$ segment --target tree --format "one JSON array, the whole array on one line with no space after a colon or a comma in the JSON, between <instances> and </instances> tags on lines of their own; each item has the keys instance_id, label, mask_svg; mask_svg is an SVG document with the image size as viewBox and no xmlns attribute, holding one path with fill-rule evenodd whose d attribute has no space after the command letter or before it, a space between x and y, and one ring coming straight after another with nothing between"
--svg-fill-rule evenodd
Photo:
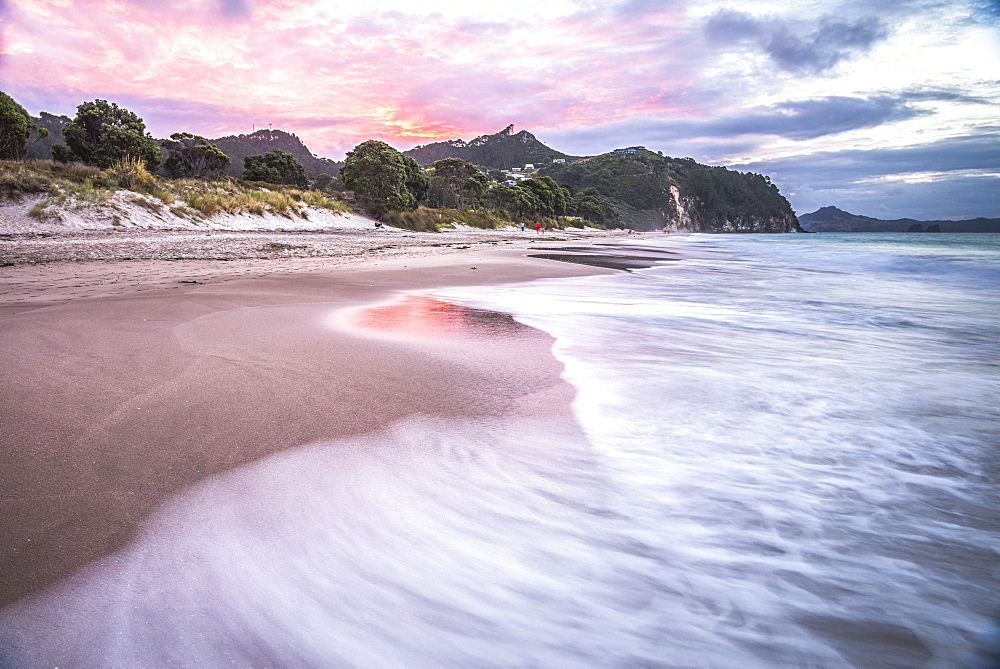
<instances>
[{"instance_id":1,"label":"tree","mask_svg":"<svg viewBox=\"0 0 1000 669\"><path fill-rule=\"evenodd\" d=\"M524 180L518 185L533 192L540 202L540 213L547 216L559 216L567 214L571 207L568 196L568 191L562 188L550 177L541 177Z\"/></svg>"},{"instance_id":2,"label":"tree","mask_svg":"<svg viewBox=\"0 0 1000 669\"><path fill-rule=\"evenodd\" d=\"M575 207L577 214L587 221L613 228L624 227L624 221L621 214L610 199L602 196L596 188L590 187L582 190L575 198Z\"/></svg>"},{"instance_id":3,"label":"tree","mask_svg":"<svg viewBox=\"0 0 1000 669\"><path fill-rule=\"evenodd\" d=\"M175 178L186 177L212 176L227 168L230 164L230 158L216 146L210 143L203 137L187 133L174 133L169 140L163 140L160 145L168 151L168 156L164 163L164 168L168 175Z\"/></svg>"},{"instance_id":4,"label":"tree","mask_svg":"<svg viewBox=\"0 0 1000 669\"><path fill-rule=\"evenodd\" d=\"M426 197L429 187L429 181L417 163L411 158L404 156L386 143L375 140L367 140L348 152L340 176L346 188L353 191L357 200L374 215L381 216L390 211L406 211L415 209Z\"/></svg>"},{"instance_id":5,"label":"tree","mask_svg":"<svg viewBox=\"0 0 1000 669\"><path fill-rule=\"evenodd\" d=\"M320 172L316 177L313 183L314 188L323 192L328 193L332 192L335 189L336 179L326 172Z\"/></svg>"},{"instance_id":6,"label":"tree","mask_svg":"<svg viewBox=\"0 0 1000 669\"><path fill-rule=\"evenodd\" d=\"M484 198L486 205L494 210L522 217L529 217L536 216L542 213L543 206L536 194L530 189L519 184L514 186L497 185L487 191Z\"/></svg>"},{"instance_id":7,"label":"tree","mask_svg":"<svg viewBox=\"0 0 1000 669\"><path fill-rule=\"evenodd\" d=\"M62 130L68 147L84 163L105 168L129 156L141 159L149 171L154 171L159 165L162 153L156 141L146 130L143 120L133 112L106 101L100 99L78 105L76 117Z\"/></svg>"},{"instance_id":8,"label":"tree","mask_svg":"<svg viewBox=\"0 0 1000 669\"><path fill-rule=\"evenodd\" d=\"M406 188L414 199L414 208L426 202L430 192L430 181L424 171L416 160L409 156L402 155L403 161L406 172L405 185Z\"/></svg>"},{"instance_id":9,"label":"tree","mask_svg":"<svg viewBox=\"0 0 1000 669\"><path fill-rule=\"evenodd\" d=\"M478 204L489 189L490 185L490 181L486 175L481 172L477 172L466 179L462 186L461 191L463 195L463 201L470 204L472 208L476 208Z\"/></svg>"},{"instance_id":10,"label":"tree","mask_svg":"<svg viewBox=\"0 0 1000 669\"><path fill-rule=\"evenodd\" d=\"M433 207L464 209L464 187L467 180L477 174L481 174L478 167L459 158L446 158L434 162L432 174L430 178L430 202Z\"/></svg>"},{"instance_id":11,"label":"tree","mask_svg":"<svg viewBox=\"0 0 1000 669\"><path fill-rule=\"evenodd\" d=\"M79 158L72 150L61 144L54 144L51 151L53 161L61 163L78 162Z\"/></svg>"},{"instance_id":12,"label":"tree","mask_svg":"<svg viewBox=\"0 0 1000 669\"><path fill-rule=\"evenodd\" d=\"M283 184L294 185L304 188L308 188L309 180L304 168L292 154L278 149L274 149L263 154L244 157L244 166L243 179L247 181L260 181L275 184Z\"/></svg>"},{"instance_id":13,"label":"tree","mask_svg":"<svg viewBox=\"0 0 1000 669\"><path fill-rule=\"evenodd\" d=\"M24 158L27 152L27 139L36 127L32 122L29 114L22 106L5 93L0 90L0 159L15 160Z\"/></svg>"}]
</instances>

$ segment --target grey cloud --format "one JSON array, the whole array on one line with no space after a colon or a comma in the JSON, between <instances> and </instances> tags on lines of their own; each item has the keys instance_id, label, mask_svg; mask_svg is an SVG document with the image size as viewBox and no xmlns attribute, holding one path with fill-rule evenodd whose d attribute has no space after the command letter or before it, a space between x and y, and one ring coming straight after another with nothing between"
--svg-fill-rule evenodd
<instances>
[{"instance_id":1,"label":"grey cloud","mask_svg":"<svg viewBox=\"0 0 1000 669\"><path fill-rule=\"evenodd\" d=\"M940 218L985 216L1000 217L1000 178L988 176L968 176L967 170L977 170L993 174L1000 172L1000 132L994 131L943 140L929 144L901 148L823 152L731 166L736 169L768 174L790 200L797 211L803 213L833 204L851 212L887 218L911 217L918 218ZM941 175L934 182L913 184L896 181L879 181L878 176L908 174L918 172L932 172Z\"/></svg>"},{"instance_id":2,"label":"grey cloud","mask_svg":"<svg viewBox=\"0 0 1000 669\"><path fill-rule=\"evenodd\" d=\"M700 133L718 136L753 134L767 134L801 140L836 134L851 130L875 127L887 123L908 119L929 113L907 105L900 99L889 96L861 97L830 96L811 100L785 102L744 116L698 124Z\"/></svg>"},{"instance_id":3,"label":"grey cloud","mask_svg":"<svg viewBox=\"0 0 1000 669\"><path fill-rule=\"evenodd\" d=\"M842 61L867 50L887 36L888 31L884 24L872 17L860 19L852 22L822 17L814 31L804 35L797 33L790 24L782 20L758 18L746 13L733 10L721 10L708 19L704 32L709 39L725 43L736 41L753 41L782 69L787 71L817 74L832 68Z\"/></svg>"},{"instance_id":4,"label":"grey cloud","mask_svg":"<svg viewBox=\"0 0 1000 669\"><path fill-rule=\"evenodd\" d=\"M957 89L939 88L925 88L921 89L914 89L904 90L899 96L909 101L939 101L954 102L972 104L995 104L995 102L980 96L969 95Z\"/></svg>"},{"instance_id":5,"label":"grey cloud","mask_svg":"<svg viewBox=\"0 0 1000 669\"><path fill-rule=\"evenodd\" d=\"M230 18L249 18L251 11L250 2L247 0L219 0L220 9L223 15Z\"/></svg>"},{"instance_id":6,"label":"grey cloud","mask_svg":"<svg viewBox=\"0 0 1000 669\"><path fill-rule=\"evenodd\" d=\"M870 179L878 176L926 171L944 172L962 170L994 170L1000 172L1000 132L983 132L922 145L898 148L865 150L859 149L834 152L819 152L806 155L757 163L749 163L743 167L754 170L764 167L784 173L798 173L809 176L815 183L822 183L829 179L839 182L848 177L855 180Z\"/></svg>"},{"instance_id":7,"label":"grey cloud","mask_svg":"<svg viewBox=\"0 0 1000 669\"><path fill-rule=\"evenodd\" d=\"M210 5L211 9L206 12L200 8L187 5L176 0L125 0L130 4L139 6L151 11L181 19L197 20L206 18L206 13L209 20L242 20L249 19L252 11L253 0L216 0Z\"/></svg>"},{"instance_id":8,"label":"grey cloud","mask_svg":"<svg viewBox=\"0 0 1000 669\"><path fill-rule=\"evenodd\" d=\"M871 128L931 113L911 106L903 98L885 95L869 97L832 96L810 100L788 101L770 107L753 110L747 113L714 120L643 118L589 128L580 128L558 133L574 143L612 147L611 143L635 143L637 137L649 144L658 143L666 150L673 153L675 146L688 146L696 142L704 151L711 145L752 147L756 142L747 138L756 135L778 136L796 140L805 140L860 129ZM713 155L724 155L730 151L720 152Z\"/></svg>"}]
</instances>

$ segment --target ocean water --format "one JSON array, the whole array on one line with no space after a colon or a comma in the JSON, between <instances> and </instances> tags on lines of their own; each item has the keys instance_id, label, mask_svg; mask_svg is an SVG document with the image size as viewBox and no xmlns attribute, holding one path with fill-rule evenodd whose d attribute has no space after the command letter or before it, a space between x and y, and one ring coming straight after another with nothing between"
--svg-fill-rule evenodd
<instances>
[{"instance_id":1,"label":"ocean water","mask_svg":"<svg viewBox=\"0 0 1000 669\"><path fill-rule=\"evenodd\" d=\"M983 648L1000 596L1000 437L1000 235L815 235L652 237L636 242L677 252L682 260L635 272L443 292L433 297L505 313L555 336L554 351L576 391L575 421L513 419L463 422L417 417L383 434L295 449L201 483L163 507L130 548L86 569L53 590L0 612L0 638L10 665L158 665L417 666L991 666Z\"/></svg>"}]
</instances>

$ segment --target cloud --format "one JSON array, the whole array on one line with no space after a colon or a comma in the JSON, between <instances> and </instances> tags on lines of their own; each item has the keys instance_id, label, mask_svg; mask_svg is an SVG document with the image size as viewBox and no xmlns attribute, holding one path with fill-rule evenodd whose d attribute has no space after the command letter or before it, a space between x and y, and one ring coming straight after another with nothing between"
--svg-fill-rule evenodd
<instances>
[{"instance_id":1,"label":"cloud","mask_svg":"<svg viewBox=\"0 0 1000 669\"><path fill-rule=\"evenodd\" d=\"M850 22L826 16L820 18L817 27L807 34L798 34L788 22L775 18L762 19L740 11L725 9L713 14L705 24L704 33L711 40L725 44L748 41L753 42L771 58L780 69L797 73L818 74L834 68L837 64L867 51L878 42L884 40L888 34L887 26L872 16Z\"/></svg>"},{"instance_id":2,"label":"cloud","mask_svg":"<svg viewBox=\"0 0 1000 669\"><path fill-rule=\"evenodd\" d=\"M1000 179L994 175L1000 174L1000 130L995 129L920 145L887 149L824 151L778 159L732 165L734 169L768 174L800 213L832 204L852 212L882 217L942 218L960 216L1000 216ZM911 175L932 172L934 178L907 180L886 177Z\"/></svg>"},{"instance_id":3,"label":"cloud","mask_svg":"<svg viewBox=\"0 0 1000 669\"><path fill-rule=\"evenodd\" d=\"M679 151L702 160L715 160L737 148L744 150L755 148L760 136L780 137L798 141L809 140L853 130L871 128L924 115L931 113L908 104L907 99L888 95L868 97L830 96L815 99L787 101L715 119L646 117L588 127L565 128L553 134L573 146L591 145L603 139L607 150L623 144L635 143L638 136L648 143L657 143L650 148L662 149L675 156Z\"/></svg>"},{"instance_id":4,"label":"cloud","mask_svg":"<svg viewBox=\"0 0 1000 669\"><path fill-rule=\"evenodd\" d=\"M715 136L757 134L778 136L796 140L812 139L857 129L870 128L889 123L912 118L930 113L913 107L897 97L882 95L869 97L830 96L806 100L784 102L737 117L699 124L701 133Z\"/></svg>"}]
</instances>

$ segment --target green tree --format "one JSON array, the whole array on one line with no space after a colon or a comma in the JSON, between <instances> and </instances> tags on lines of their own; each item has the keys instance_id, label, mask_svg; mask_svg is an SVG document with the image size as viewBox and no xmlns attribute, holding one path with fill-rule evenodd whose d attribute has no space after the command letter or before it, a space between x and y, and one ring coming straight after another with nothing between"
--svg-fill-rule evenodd
<instances>
[{"instance_id":1,"label":"green tree","mask_svg":"<svg viewBox=\"0 0 1000 669\"><path fill-rule=\"evenodd\" d=\"M538 197L532 190L521 185L507 186L501 184L489 189L484 197L484 201L489 208L512 215L523 217L534 217L543 214L544 207Z\"/></svg>"},{"instance_id":2,"label":"green tree","mask_svg":"<svg viewBox=\"0 0 1000 669\"><path fill-rule=\"evenodd\" d=\"M340 176L346 188L353 191L358 202L374 215L381 216L390 211L406 211L415 209L426 197L429 187L429 181L416 162L385 143L377 140L367 140L348 152Z\"/></svg>"},{"instance_id":3,"label":"green tree","mask_svg":"<svg viewBox=\"0 0 1000 669\"><path fill-rule=\"evenodd\" d=\"M430 191L430 180L417 161L411 157L403 155L403 161L406 172L405 184L406 188L414 199L415 207L425 203L428 199Z\"/></svg>"},{"instance_id":4,"label":"green tree","mask_svg":"<svg viewBox=\"0 0 1000 669\"><path fill-rule=\"evenodd\" d=\"M464 202L472 208L476 208L489 189L490 185L490 181L486 175L481 172L477 172L466 179L461 188Z\"/></svg>"},{"instance_id":5,"label":"green tree","mask_svg":"<svg viewBox=\"0 0 1000 669\"><path fill-rule=\"evenodd\" d=\"M22 106L5 93L0 90L0 159L16 160L24 158L27 152L27 139L36 127L32 122L29 114Z\"/></svg>"},{"instance_id":6,"label":"green tree","mask_svg":"<svg viewBox=\"0 0 1000 669\"><path fill-rule=\"evenodd\" d=\"M575 209L577 214L587 221L608 227L615 228L624 227L624 220L618 209L610 199L603 196L596 188L590 187L582 190L575 198Z\"/></svg>"},{"instance_id":7,"label":"green tree","mask_svg":"<svg viewBox=\"0 0 1000 669\"><path fill-rule=\"evenodd\" d=\"M478 167L459 158L446 158L433 162L433 170L430 179L430 202L433 207L460 209L464 208L465 185L468 179L481 173Z\"/></svg>"},{"instance_id":8,"label":"green tree","mask_svg":"<svg viewBox=\"0 0 1000 669\"><path fill-rule=\"evenodd\" d=\"M212 176L226 169L230 164L230 158L216 146L210 143L203 137L187 133L174 133L169 140L163 140L160 145L168 151L168 155L164 163L164 168L168 175L175 178L186 177Z\"/></svg>"},{"instance_id":9,"label":"green tree","mask_svg":"<svg viewBox=\"0 0 1000 669\"><path fill-rule=\"evenodd\" d=\"M336 179L326 172L320 172L316 177L313 183L314 188L326 193L331 193L335 189Z\"/></svg>"},{"instance_id":10,"label":"green tree","mask_svg":"<svg viewBox=\"0 0 1000 669\"><path fill-rule=\"evenodd\" d=\"M243 179L247 181L260 181L275 184L283 184L294 185L304 188L308 187L309 180L304 168L292 154L278 149L274 149L265 153L244 158L244 166Z\"/></svg>"},{"instance_id":11,"label":"green tree","mask_svg":"<svg viewBox=\"0 0 1000 669\"><path fill-rule=\"evenodd\" d=\"M106 101L100 99L78 105L76 117L62 130L68 147L84 163L105 168L129 156L141 159L151 172L159 166L162 153L157 142L145 129L144 121L133 112Z\"/></svg>"},{"instance_id":12,"label":"green tree","mask_svg":"<svg viewBox=\"0 0 1000 669\"><path fill-rule=\"evenodd\" d=\"M571 207L568 191L562 188L550 177L542 177L523 180L518 186L532 191L538 199L540 204L540 213L547 216L559 216L567 214Z\"/></svg>"},{"instance_id":13,"label":"green tree","mask_svg":"<svg viewBox=\"0 0 1000 669\"><path fill-rule=\"evenodd\" d=\"M61 144L54 144L51 151L53 160L60 163L78 162L79 158L72 150Z\"/></svg>"}]
</instances>

